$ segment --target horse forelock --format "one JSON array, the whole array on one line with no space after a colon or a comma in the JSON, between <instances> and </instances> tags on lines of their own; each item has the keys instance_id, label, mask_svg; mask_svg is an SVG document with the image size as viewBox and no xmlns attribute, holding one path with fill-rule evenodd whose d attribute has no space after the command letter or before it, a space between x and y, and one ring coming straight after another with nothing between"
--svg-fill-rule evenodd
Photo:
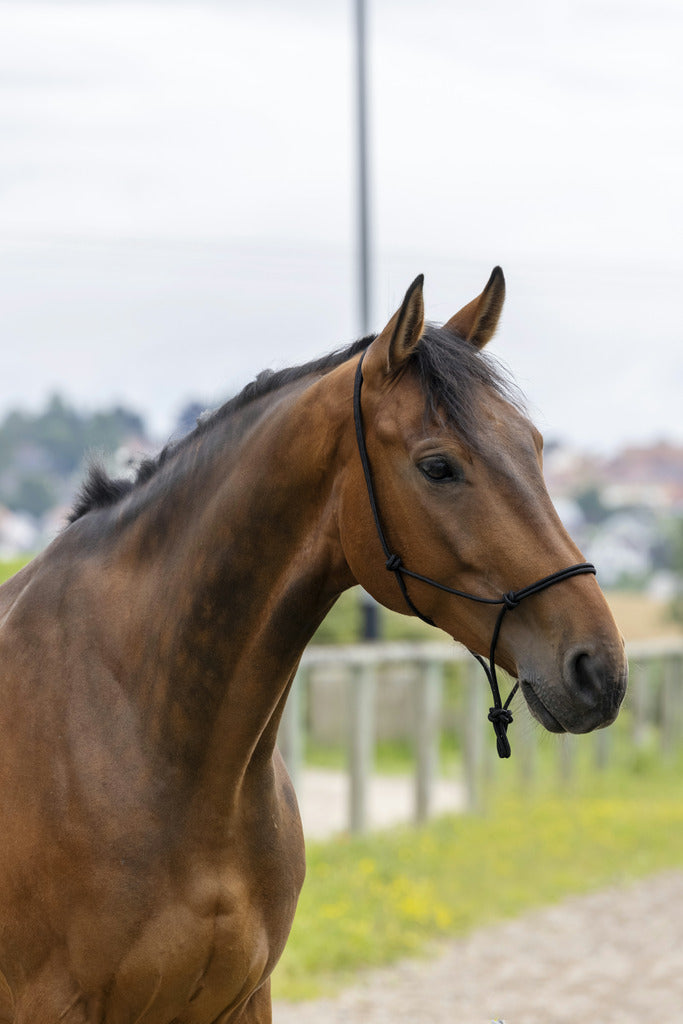
<instances>
[{"instance_id":1,"label":"horse forelock","mask_svg":"<svg viewBox=\"0 0 683 1024\"><path fill-rule=\"evenodd\" d=\"M207 433L226 426L238 436L253 419L249 414L271 396L276 396L285 388L307 378L325 375L368 348L376 335L369 335L346 347L304 364L275 371L267 370L261 373L240 392L217 409L200 417L195 428L180 440L169 442L155 457L143 459L133 479L111 478L99 463L92 464L75 502L67 522L72 523L90 511L112 507L156 475L161 468ZM427 324L420 344L410 360L410 369L416 374L425 397L425 412L445 418L458 432L465 442L475 447L481 430L480 397L483 388L493 391L518 408L524 407L519 394L503 369L491 358L460 337L435 325Z\"/></svg>"},{"instance_id":2,"label":"horse forelock","mask_svg":"<svg viewBox=\"0 0 683 1024\"><path fill-rule=\"evenodd\" d=\"M464 338L436 325L426 324L419 347L410 359L425 398L427 412L442 419L456 430L463 441L475 449L479 447L479 440L486 431L487 422L482 422L482 397L493 394L502 399L516 410L525 414L525 404L521 393L504 367L493 357L477 348Z\"/></svg>"}]
</instances>

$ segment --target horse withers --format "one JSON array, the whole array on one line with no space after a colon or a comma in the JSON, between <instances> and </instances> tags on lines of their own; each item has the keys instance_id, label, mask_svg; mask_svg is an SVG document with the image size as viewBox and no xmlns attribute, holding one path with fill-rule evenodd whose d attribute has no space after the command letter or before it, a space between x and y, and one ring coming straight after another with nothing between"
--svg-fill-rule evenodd
<instances>
[{"instance_id":1,"label":"horse withers","mask_svg":"<svg viewBox=\"0 0 683 1024\"><path fill-rule=\"evenodd\" d=\"M0 1021L4 1024L264 1024L271 1019L269 977L286 943L304 873L304 846L296 799L275 744L280 717L302 650L341 592L358 582L390 609L418 612L479 655L489 654L501 594L520 594L534 582L582 561L547 497L541 470L541 440L494 364L480 351L495 331L504 297L503 274L496 268L483 292L441 328L425 326L420 277L382 333L304 366L262 376L183 439L140 467L136 481L111 480L94 469L84 487L68 526L48 548L0 590L0 776L3 842L0 846ZM621 638L594 576L585 572L533 593L504 617L494 647L495 660L518 679L532 714L552 731L585 732L613 721L625 691L626 665ZM354 380L362 357L362 438L373 484L369 493L354 416ZM413 572L397 581L397 558ZM448 590L490 599L490 604L461 598Z\"/></svg>"}]
</instances>

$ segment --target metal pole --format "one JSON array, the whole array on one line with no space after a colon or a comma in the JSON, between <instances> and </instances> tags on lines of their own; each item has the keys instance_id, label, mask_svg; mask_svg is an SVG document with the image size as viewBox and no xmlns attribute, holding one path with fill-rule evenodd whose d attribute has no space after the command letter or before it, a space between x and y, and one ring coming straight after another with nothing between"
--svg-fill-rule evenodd
<instances>
[{"instance_id":1,"label":"metal pole","mask_svg":"<svg viewBox=\"0 0 683 1024\"><path fill-rule=\"evenodd\" d=\"M370 332L371 303L370 280L369 228L368 170L367 107L366 97L367 91L366 32L365 0L355 0L357 80L358 172L358 228L359 284L359 306L361 329L364 336Z\"/></svg>"},{"instance_id":2,"label":"metal pole","mask_svg":"<svg viewBox=\"0 0 683 1024\"><path fill-rule=\"evenodd\" d=\"M356 53L357 145L358 158L358 276L360 328L362 337L370 333L371 303L369 233L368 158L367 103L366 21L365 0L355 0ZM377 640L380 635L379 609L375 600L363 590L360 597L362 618L360 631L363 640Z\"/></svg>"}]
</instances>

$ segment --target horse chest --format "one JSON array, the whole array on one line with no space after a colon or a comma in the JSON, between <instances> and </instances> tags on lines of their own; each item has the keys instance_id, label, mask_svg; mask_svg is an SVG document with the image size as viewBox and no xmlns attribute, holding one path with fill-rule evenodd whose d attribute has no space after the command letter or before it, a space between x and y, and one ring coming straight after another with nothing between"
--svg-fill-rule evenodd
<instances>
[{"instance_id":1,"label":"horse chest","mask_svg":"<svg viewBox=\"0 0 683 1024\"><path fill-rule=\"evenodd\" d=\"M257 987L264 974L270 955L270 937L259 908L233 890L217 892L213 910L183 901L168 904L148 923L117 969L114 983L108 991L105 1020L113 1024L143 1015L148 1024L169 1024L172 1020L189 1024L209 1024L222 1014L239 1004L242 996Z\"/></svg>"},{"instance_id":2,"label":"horse chest","mask_svg":"<svg viewBox=\"0 0 683 1024\"><path fill-rule=\"evenodd\" d=\"M194 871L173 889L168 888L155 902L154 912L146 914L131 930L130 921L119 920L116 928L96 930L96 921L82 920L83 928L73 927L64 944L53 950L48 962L19 994L16 1018L42 1024L58 1019L67 1024L85 1024L97 1019L104 1024L125 1024L142 1019L147 1024L213 1024L214 1020L230 1021L246 996L255 991L271 968L274 955L272 929L259 901L240 878L232 872Z\"/></svg>"},{"instance_id":3,"label":"horse chest","mask_svg":"<svg viewBox=\"0 0 683 1024\"><path fill-rule=\"evenodd\" d=\"M270 847L268 855L257 858L251 850L252 864L242 844L217 864L203 859L186 866L175 891L171 885L168 897L148 919L116 972L115 985L108 990L111 1009L104 1018L108 1022L128 1021L131 1009L135 1020L144 1008L148 1024L211 1024L218 1019L230 1020L229 1014L268 977L283 950L292 921L302 879L298 858L287 857L277 842L264 844ZM266 839L262 829L261 844Z\"/></svg>"},{"instance_id":4,"label":"horse chest","mask_svg":"<svg viewBox=\"0 0 683 1024\"><path fill-rule=\"evenodd\" d=\"M42 1024L58 1019L67 1024L84 1024L96 1019L106 1024L126 1024L143 1018L146 1024L210 1024L230 1021L243 1002L268 976L283 949L297 898L285 878L272 878L264 888L231 859L218 866L196 863L157 879L156 893L145 912L136 916L133 903L121 904L121 914L109 918L99 903L72 917L62 940L53 947L42 967L14 989L16 1018Z\"/></svg>"}]
</instances>

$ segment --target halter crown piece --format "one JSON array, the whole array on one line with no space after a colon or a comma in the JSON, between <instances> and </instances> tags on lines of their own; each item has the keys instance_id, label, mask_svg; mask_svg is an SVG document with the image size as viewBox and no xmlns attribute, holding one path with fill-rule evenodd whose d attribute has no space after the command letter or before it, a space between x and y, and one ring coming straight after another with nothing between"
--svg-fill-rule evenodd
<instances>
[{"instance_id":1,"label":"halter crown piece","mask_svg":"<svg viewBox=\"0 0 683 1024\"><path fill-rule=\"evenodd\" d=\"M512 753L506 731L514 719L508 707L519 686L517 681L503 705L496 672L495 657L497 642L506 613L515 609L521 601L558 583L578 575L596 573L595 565L587 562L576 564L544 577L517 591L510 591L497 598L487 598L452 588L406 568L400 555L393 553L389 547L381 524L364 434L361 408L362 368L364 352L358 363L355 377L353 407L356 437L370 505L377 532L385 557L385 568L394 574L406 604L417 617L433 627L435 622L417 609L408 592L405 577L420 581L452 595L485 604L501 606L493 630L488 662L475 652L470 652L482 666L485 672L492 692L493 706L489 711L488 718L491 722L495 733L499 758L509 758Z\"/></svg>"}]
</instances>

